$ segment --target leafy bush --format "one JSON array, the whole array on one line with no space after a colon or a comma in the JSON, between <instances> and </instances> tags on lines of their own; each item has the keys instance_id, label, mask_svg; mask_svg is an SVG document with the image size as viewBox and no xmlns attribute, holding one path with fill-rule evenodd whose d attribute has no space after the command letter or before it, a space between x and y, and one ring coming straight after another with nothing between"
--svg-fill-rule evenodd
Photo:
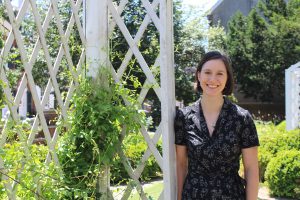
<instances>
[{"instance_id":1,"label":"leafy bush","mask_svg":"<svg viewBox=\"0 0 300 200\"><path fill-rule=\"evenodd\" d=\"M259 147L258 157L259 163L259 173L260 181L263 182L265 181L265 172L268 164L273 156L271 153L266 150L267 149L261 148Z\"/></svg>"},{"instance_id":2,"label":"leafy bush","mask_svg":"<svg viewBox=\"0 0 300 200\"><path fill-rule=\"evenodd\" d=\"M142 135L140 134L131 134L126 137L125 138L123 142L124 147L123 148L125 154L128 158L133 169L137 167L141 160L144 153L147 149L147 144ZM118 184L122 183L127 182L130 178L123 165L119 156L116 156L112 165L111 170L111 179L113 184ZM147 181L153 178L155 178L161 176L161 170L155 159L153 155L151 155L145 164L146 164L142 174L141 175L140 180L143 181ZM159 140L157 146L158 150L162 153L162 142L163 141Z\"/></svg>"},{"instance_id":3,"label":"leafy bush","mask_svg":"<svg viewBox=\"0 0 300 200\"><path fill-rule=\"evenodd\" d=\"M3 179L1 180L0 189L0 199L6 199L6 192L3 186L7 183L11 183L15 180L18 184L17 197L21 199L32 199L36 196L42 199L59 199L59 193L55 189L59 181L59 176L53 163L46 165L45 162L46 156L48 152L48 148L46 146L33 144L33 145L27 147L30 153L30 158L25 159L24 144L18 141L13 141L15 142L5 144L1 152L1 158L3 159L4 165L6 170L2 170L1 173L7 175L8 179L7 180ZM37 194L37 186L36 182L40 184L40 189ZM23 167L22 174L18 174Z\"/></svg>"},{"instance_id":4,"label":"leafy bush","mask_svg":"<svg viewBox=\"0 0 300 200\"><path fill-rule=\"evenodd\" d=\"M259 150L258 156L259 160L260 179L263 183L265 180L264 174L268 164L273 157L277 157L275 156L282 151L287 150L295 149L299 150L300 148L300 137L299 128L298 130L288 131L285 130L285 122L283 122L276 126L275 125L271 123L267 124L257 124L257 127L259 134L260 145Z\"/></svg>"},{"instance_id":5,"label":"leafy bush","mask_svg":"<svg viewBox=\"0 0 300 200\"><path fill-rule=\"evenodd\" d=\"M265 176L270 189L272 195L283 197L300 198L300 151L295 149L292 150L282 151L276 157L271 160L267 167Z\"/></svg>"}]
</instances>

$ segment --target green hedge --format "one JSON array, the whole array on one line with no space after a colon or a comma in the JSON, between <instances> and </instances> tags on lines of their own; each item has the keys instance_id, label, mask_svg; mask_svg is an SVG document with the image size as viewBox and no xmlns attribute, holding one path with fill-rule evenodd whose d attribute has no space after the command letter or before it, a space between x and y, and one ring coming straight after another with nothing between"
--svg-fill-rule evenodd
<instances>
[{"instance_id":1,"label":"green hedge","mask_svg":"<svg viewBox=\"0 0 300 200\"><path fill-rule=\"evenodd\" d=\"M270 161L267 167L265 176L270 190L272 195L276 196L285 197L295 198L300 199L300 151L295 149L291 150L283 151Z\"/></svg>"},{"instance_id":2,"label":"green hedge","mask_svg":"<svg viewBox=\"0 0 300 200\"><path fill-rule=\"evenodd\" d=\"M264 176L266 168L271 159L276 156L279 152L286 150L296 149L299 150L300 148L300 131L299 129L291 131L286 131L285 128L285 122L283 122L276 126L272 123L268 124L260 124L262 123L257 124L257 128L259 133L259 137L260 143L258 158L259 156L260 175L260 179L263 183L265 181L265 177Z\"/></svg>"},{"instance_id":3,"label":"green hedge","mask_svg":"<svg viewBox=\"0 0 300 200\"><path fill-rule=\"evenodd\" d=\"M284 176L280 176L276 175L276 170L269 170L268 175L268 179L265 173L268 168L270 168L271 163L277 162L277 156L281 156L285 152L289 150L293 151L300 152L300 130L298 129L291 131L285 131L286 124L283 122L276 126L271 123L266 124L260 123L256 123L259 135L260 144L258 156L259 158L260 178L261 182L267 181L270 186L270 191L272 194L280 196L284 194L291 194L291 192L285 188L295 187L287 181L286 181ZM282 192L278 192L273 185L278 182L279 183L286 183L285 187L281 187L277 188ZM288 162L288 160L282 160L284 166L284 162ZM292 177L296 174L291 174ZM296 193L293 194L296 195Z\"/></svg>"}]
</instances>

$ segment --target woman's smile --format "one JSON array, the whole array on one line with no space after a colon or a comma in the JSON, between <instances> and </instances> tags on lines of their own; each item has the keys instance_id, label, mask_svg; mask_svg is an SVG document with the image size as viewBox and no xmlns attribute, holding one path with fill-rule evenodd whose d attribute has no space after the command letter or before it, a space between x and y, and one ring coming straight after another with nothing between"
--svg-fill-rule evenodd
<instances>
[{"instance_id":1,"label":"woman's smile","mask_svg":"<svg viewBox=\"0 0 300 200\"><path fill-rule=\"evenodd\" d=\"M198 74L198 79L200 83L200 85L203 91L203 95L211 95L215 96L218 95L222 95L222 92L225 88L228 76L227 73L226 68L222 60L218 59L214 59L216 60L211 60L207 62L203 65L202 69Z\"/></svg>"}]
</instances>

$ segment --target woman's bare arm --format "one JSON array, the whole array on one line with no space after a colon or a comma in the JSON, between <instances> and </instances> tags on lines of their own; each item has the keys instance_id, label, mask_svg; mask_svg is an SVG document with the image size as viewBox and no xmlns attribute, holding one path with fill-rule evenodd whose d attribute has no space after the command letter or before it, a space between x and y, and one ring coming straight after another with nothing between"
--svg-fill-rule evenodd
<instances>
[{"instance_id":1,"label":"woman's bare arm","mask_svg":"<svg viewBox=\"0 0 300 200\"><path fill-rule=\"evenodd\" d=\"M186 146L180 145L176 145L176 162L177 180L177 199L180 200L181 200L181 198L183 187L184 181L186 177L188 166L187 150Z\"/></svg>"},{"instance_id":2,"label":"woman's bare arm","mask_svg":"<svg viewBox=\"0 0 300 200\"><path fill-rule=\"evenodd\" d=\"M244 168L244 172L246 183L247 181L246 188L246 200L257 200L258 193L259 179L258 157L258 152L257 147L252 147L248 148L242 149L242 155Z\"/></svg>"}]
</instances>

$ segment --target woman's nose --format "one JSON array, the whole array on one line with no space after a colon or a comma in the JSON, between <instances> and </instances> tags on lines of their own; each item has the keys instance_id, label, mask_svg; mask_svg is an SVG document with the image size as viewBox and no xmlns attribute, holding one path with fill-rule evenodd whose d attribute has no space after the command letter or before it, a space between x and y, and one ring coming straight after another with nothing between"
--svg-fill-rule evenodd
<instances>
[{"instance_id":1,"label":"woman's nose","mask_svg":"<svg viewBox=\"0 0 300 200\"><path fill-rule=\"evenodd\" d=\"M215 81L218 80L216 75L211 74L213 75L209 76L209 80L211 81Z\"/></svg>"}]
</instances>

